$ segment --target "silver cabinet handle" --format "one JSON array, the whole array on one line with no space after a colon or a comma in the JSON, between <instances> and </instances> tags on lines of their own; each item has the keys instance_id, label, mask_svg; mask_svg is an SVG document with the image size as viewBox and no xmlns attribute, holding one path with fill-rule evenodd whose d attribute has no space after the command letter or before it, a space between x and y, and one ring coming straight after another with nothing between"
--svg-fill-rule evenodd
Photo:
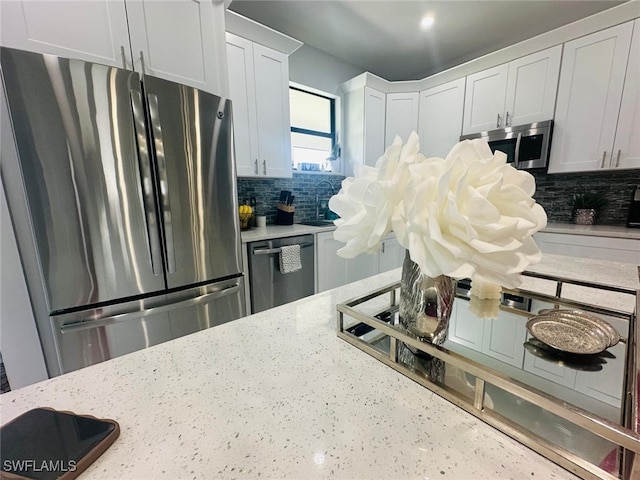
<instances>
[{"instance_id":1,"label":"silver cabinet handle","mask_svg":"<svg viewBox=\"0 0 640 480\"><path fill-rule=\"evenodd\" d=\"M121 48L121 52L123 67L125 69L127 69L127 64L126 60L125 49L123 45L121 45L120 50Z\"/></svg>"},{"instance_id":2,"label":"silver cabinet handle","mask_svg":"<svg viewBox=\"0 0 640 480\"><path fill-rule=\"evenodd\" d=\"M496 128L500 127L501 114L500 116L499 112L497 115Z\"/></svg>"},{"instance_id":3,"label":"silver cabinet handle","mask_svg":"<svg viewBox=\"0 0 640 480\"><path fill-rule=\"evenodd\" d=\"M142 101L142 93L138 90L130 91L132 109L134 120L134 128L136 136L137 152L142 185L143 197L142 207L145 219L148 238L149 254L153 275L159 275L162 273L161 254L161 244L158 227L157 218L157 213L153 188L153 181L150 155L147 140L145 117Z\"/></svg>"},{"instance_id":4,"label":"silver cabinet handle","mask_svg":"<svg viewBox=\"0 0 640 480\"><path fill-rule=\"evenodd\" d=\"M255 159L255 174L257 175L259 174L258 163L258 159Z\"/></svg>"},{"instance_id":5,"label":"silver cabinet handle","mask_svg":"<svg viewBox=\"0 0 640 480\"><path fill-rule=\"evenodd\" d=\"M164 150L163 137L159 113L158 97L154 94L147 94L152 132L152 138L154 142L154 147L160 189L159 189L160 203L164 225L165 241L165 253L168 273L175 273L176 269L174 240L172 224L171 204L170 200L166 161Z\"/></svg>"},{"instance_id":6,"label":"silver cabinet handle","mask_svg":"<svg viewBox=\"0 0 640 480\"><path fill-rule=\"evenodd\" d=\"M145 72L145 66L143 53L144 52L140 51L141 70L141 72L144 76Z\"/></svg>"},{"instance_id":7,"label":"silver cabinet handle","mask_svg":"<svg viewBox=\"0 0 640 480\"><path fill-rule=\"evenodd\" d=\"M263 174L266 175L267 175L266 160L263 160Z\"/></svg>"},{"instance_id":8,"label":"silver cabinet handle","mask_svg":"<svg viewBox=\"0 0 640 480\"><path fill-rule=\"evenodd\" d=\"M522 135L522 132L519 132L517 136L515 150L515 154L514 152L515 158L515 169L519 168L519 158Z\"/></svg>"},{"instance_id":9,"label":"silver cabinet handle","mask_svg":"<svg viewBox=\"0 0 640 480\"><path fill-rule=\"evenodd\" d=\"M281 248L277 247L279 248L261 249L254 249L252 253L254 255L261 255L278 254L281 252ZM305 243L301 243L300 246L302 248L312 246L315 244L312 242L307 242Z\"/></svg>"},{"instance_id":10,"label":"silver cabinet handle","mask_svg":"<svg viewBox=\"0 0 640 480\"><path fill-rule=\"evenodd\" d=\"M606 152L607 154L606 149L603 153L601 165L601 168L605 168L604 167L606 156Z\"/></svg>"},{"instance_id":11,"label":"silver cabinet handle","mask_svg":"<svg viewBox=\"0 0 640 480\"><path fill-rule=\"evenodd\" d=\"M505 127L508 127L509 125L509 116L510 116L508 111L507 110L505 117Z\"/></svg>"},{"instance_id":12,"label":"silver cabinet handle","mask_svg":"<svg viewBox=\"0 0 640 480\"><path fill-rule=\"evenodd\" d=\"M219 290L196 297L169 304L137 311L119 314L95 320L91 319L85 319L71 323L62 325L60 328L61 333L65 334L81 330L92 329L111 325L132 320L138 318L142 318L178 309L207 303L215 299L235 293L240 289L240 283L236 283Z\"/></svg>"},{"instance_id":13,"label":"silver cabinet handle","mask_svg":"<svg viewBox=\"0 0 640 480\"><path fill-rule=\"evenodd\" d=\"M621 154L621 150L619 149L617 152L616 161L614 166L616 169L619 165L619 162Z\"/></svg>"},{"instance_id":14,"label":"silver cabinet handle","mask_svg":"<svg viewBox=\"0 0 640 480\"><path fill-rule=\"evenodd\" d=\"M381 251L384 255L385 251L385 242L382 242L381 249Z\"/></svg>"}]
</instances>

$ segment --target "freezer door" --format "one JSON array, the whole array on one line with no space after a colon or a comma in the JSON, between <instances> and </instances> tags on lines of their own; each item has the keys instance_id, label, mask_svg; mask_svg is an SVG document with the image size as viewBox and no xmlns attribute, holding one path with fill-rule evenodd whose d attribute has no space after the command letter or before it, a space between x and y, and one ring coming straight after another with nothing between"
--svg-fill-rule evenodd
<instances>
[{"instance_id":1,"label":"freezer door","mask_svg":"<svg viewBox=\"0 0 640 480\"><path fill-rule=\"evenodd\" d=\"M170 324L174 338L180 337L216 326L245 316L244 280L242 276L233 279L188 290L167 295L171 302L182 302L184 306L170 311Z\"/></svg>"},{"instance_id":2,"label":"freezer door","mask_svg":"<svg viewBox=\"0 0 640 480\"><path fill-rule=\"evenodd\" d=\"M70 314L51 316L51 322L55 337L59 364L62 373L66 373L120 356L173 339L165 296L161 295L142 301L130 302L102 308L81 311Z\"/></svg>"},{"instance_id":3,"label":"freezer door","mask_svg":"<svg viewBox=\"0 0 640 480\"><path fill-rule=\"evenodd\" d=\"M141 92L137 73L80 61L2 48L0 55L4 84L6 91L34 238L19 238L20 242L35 242L49 312L162 290L164 286L159 241L153 258L153 237L159 237L153 202L145 208L142 182L152 188L152 181L142 177L134 128L131 92Z\"/></svg>"},{"instance_id":4,"label":"freezer door","mask_svg":"<svg viewBox=\"0 0 640 480\"><path fill-rule=\"evenodd\" d=\"M235 275L241 272L240 234L239 225L230 101L189 87L152 77L144 77L144 88L149 111L149 119L156 163L160 213L163 220L164 249L168 289Z\"/></svg>"},{"instance_id":5,"label":"freezer door","mask_svg":"<svg viewBox=\"0 0 640 480\"><path fill-rule=\"evenodd\" d=\"M54 331L61 373L65 373L123 355L245 316L243 276L199 287L93 309L53 316L51 322Z\"/></svg>"}]
</instances>

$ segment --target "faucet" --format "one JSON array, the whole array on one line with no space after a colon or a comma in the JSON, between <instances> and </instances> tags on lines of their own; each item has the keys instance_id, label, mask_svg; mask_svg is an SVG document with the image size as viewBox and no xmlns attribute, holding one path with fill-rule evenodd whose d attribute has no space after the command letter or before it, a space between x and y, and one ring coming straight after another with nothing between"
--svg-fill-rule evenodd
<instances>
[{"instance_id":1,"label":"faucet","mask_svg":"<svg viewBox=\"0 0 640 480\"><path fill-rule=\"evenodd\" d=\"M332 184L328 181L326 180L322 180L316 185L315 189L315 193L316 215L316 220L320 220L320 215L319 206L320 208L319 200L319 196L318 191L319 187L323 184L327 184L331 190L332 196L335 195L335 191ZM323 214L323 219L324 217L324 212Z\"/></svg>"}]
</instances>

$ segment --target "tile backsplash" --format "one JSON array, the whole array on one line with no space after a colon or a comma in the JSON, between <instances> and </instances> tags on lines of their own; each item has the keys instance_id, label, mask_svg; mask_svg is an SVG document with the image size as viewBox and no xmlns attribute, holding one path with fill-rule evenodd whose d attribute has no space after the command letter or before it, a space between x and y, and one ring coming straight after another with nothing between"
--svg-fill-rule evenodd
<instances>
[{"instance_id":1,"label":"tile backsplash","mask_svg":"<svg viewBox=\"0 0 640 480\"><path fill-rule=\"evenodd\" d=\"M325 183L318 185L324 180L330 182L334 189L335 194L339 191L341 182L345 177L335 175L309 174L294 173L292 178L272 178L268 179L238 178L238 196L240 204L250 200L250 196L256 196L256 209L257 215L266 215L268 224L274 223L279 195L281 190L287 190L292 191L295 198L294 204L295 208L294 222L310 221L316 219L316 207L315 198L317 190L320 201L328 201L332 194L329 186Z\"/></svg>"},{"instance_id":2,"label":"tile backsplash","mask_svg":"<svg viewBox=\"0 0 640 480\"><path fill-rule=\"evenodd\" d=\"M578 191L605 193L610 203L598 219L597 224L626 225L627 214L632 195L637 185L640 185L640 170L628 170L626 171L556 174L551 175L532 171L537 183L535 198L545 208L550 222L570 223L572 210L571 201L573 193ZM294 173L292 179L264 179L238 178L238 193L240 204L254 195L257 201L257 214L267 216L267 223L274 223L276 207L280 190L291 190L296 197L294 204L296 208L294 222L314 220L316 215L315 195L318 184L324 180L329 181L337 193L344 177L333 175L311 175ZM325 183L318 187L319 199L326 201L331 195L331 191Z\"/></svg>"},{"instance_id":3,"label":"tile backsplash","mask_svg":"<svg viewBox=\"0 0 640 480\"><path fill-rule=\"evenodd\" d=\"M574 193L580 191L602 193L608 198L609 204L599 216L596 223L622 226L626 224L628 209L631 202L632 195L637 185L640 185L640 170L628 170L624 171L556 174L551 175L533 172L537 184L535 199L545 208L549 221L553 222L570 223L572 210L571 200Z\"/></svg>"}]
</instances>

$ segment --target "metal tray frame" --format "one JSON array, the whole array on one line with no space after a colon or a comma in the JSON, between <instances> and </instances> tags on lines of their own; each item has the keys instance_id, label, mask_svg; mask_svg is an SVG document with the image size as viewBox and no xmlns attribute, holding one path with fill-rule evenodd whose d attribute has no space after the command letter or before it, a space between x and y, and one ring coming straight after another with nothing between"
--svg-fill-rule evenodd
<instances>
[{"instance_id":1,"label":"metal tray frame","mask_svg":"<svg viewBox=\"0 0 640 480\"><path fill-rule=\"evenodd\" d=\"M625 393L622 403L622 426L570 404L443 347L424 342L400 328L380 320L355 308L359 305L380 296L389 294L389 304L381 311L395 311L398 307L400 281L378 289L365 295L337 305L337 333L339 337L420 384L559 465L584 479L600 479L613 480L618 478L577 455L550 442L494 411L484 407L485 385L490 384L562 418L621 447L621 478L625 480L640 478L640 436L634 427L638 421L638 361L640 357L639 330L637 315L640 310L640 291L524 271L523 275L556 282L555 295L547 295L523 289L504 291L591 312L629 319L629 334L627 340L627 362L625 370ZM437 358L474 376L475 380L473 401L453 390L432 382L429 378L398 362L397 353L398 342L402 342L413 348ZM630 313L579 302L561 297L564 283L627 294L635 296L635 311ZM389 354L385 355L365 341L347 331L345 327L345 315L374 328L390 338ZM524 314L503 305L500 309Z\"/></svg>"}]
</instances>

